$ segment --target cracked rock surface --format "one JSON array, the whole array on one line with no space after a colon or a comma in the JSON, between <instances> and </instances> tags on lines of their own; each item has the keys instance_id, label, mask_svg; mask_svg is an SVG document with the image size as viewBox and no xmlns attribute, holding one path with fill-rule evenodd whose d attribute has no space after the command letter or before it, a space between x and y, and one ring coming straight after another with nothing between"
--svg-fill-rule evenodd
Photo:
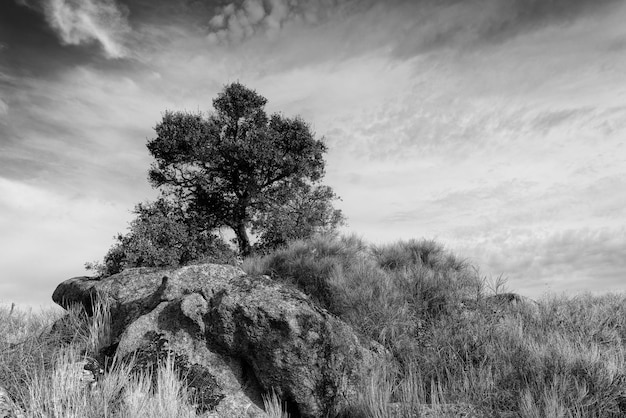
<instances>
[{"instance_id":1,"label":"cracked rock surface","mask_svg":"<svg viewBox=\"0 0 626 418\"><path fill-rule=\"evenodd\" d=\"M74 303L83 304L88 313L93 311L92 302L98 298L106 298L110 301L114 347L108 351L115 351L120 359L134 355L140 360L137 367L151 367L169 355L191 389L198 412L211 416L263 416L261 395L273 390L287 403L293 416L311 417L336 416L358 395L362 378L367 378L376 362L386 356L384 349L376 343L359 337L347 324L313 303L305 294L291 286L277 282L266 276L248 276L241 269L231 266L205 264L164 271L128 270L101 280L85 277L69 279L58 286L53 295L53 300L65 308Z\"/></svg>"}]
</instances>

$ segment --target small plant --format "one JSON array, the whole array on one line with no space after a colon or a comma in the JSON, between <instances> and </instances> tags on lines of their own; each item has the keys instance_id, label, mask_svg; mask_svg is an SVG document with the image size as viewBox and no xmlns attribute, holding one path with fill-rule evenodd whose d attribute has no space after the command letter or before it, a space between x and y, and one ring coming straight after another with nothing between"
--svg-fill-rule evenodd
<instances>
[{"instance_id":1,"label":"small plant","mask_svg":"<svg viewBox=\"0 0 626 418\"><path fill-rule=\"evenodd\" d=\"M270 393L262 395L264 407L266 413L269 418L290 418L290 416L287 412L287 405L281 401L280 397L279 397L273 389Z\"/></svg>"},{"instance_id":2,"label":"small plant","mask_svg":"<svg viewBox=\"0 0 626 418\"><path fill-rule=\"evenodd\" d=\"M145 416L161 418L175 417L180 418L196 418L195 407L187 403L187 389L179 378L174 366L174 361L170 357L153 372L146 370L132 377L124 392L125 411L119 417L130 418ZM152 380L156 380L156 387L152 390ZM152 373L156 373L156 379L153 379Z\"/></svg>"}]
</instances>

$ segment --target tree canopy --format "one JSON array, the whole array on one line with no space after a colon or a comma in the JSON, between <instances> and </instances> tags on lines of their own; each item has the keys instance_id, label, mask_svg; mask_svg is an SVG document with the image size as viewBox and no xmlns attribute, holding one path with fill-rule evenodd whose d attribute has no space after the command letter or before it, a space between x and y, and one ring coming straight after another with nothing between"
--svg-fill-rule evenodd
<instances>
[{"instance_id":1,"label":"tree canopy","mask_svg":"<svg viewBox=\"0 0 626 418\"><path fill-rule=\"evenodd\" d=\"M252 231L258 235L258 239L254 249L264 252L270 251L291 241L310 237L317 233L332 233L337 226L343 222L343 216L340 210L335 209L330 202L336 197L330 187L322 185L314 187L304 187L293 194L282 204L258 215L252 223Z\"/></svg>"},{"instance_id":2,"label":"tree canopy","mask_svg":"<svg viewBox=\"0 0 626 418\"><path fill-rule=\"evenodd\" d=\"M153 186L162 190L167 197L179 204L182 210L213 227L229 227L234 231L240 254L249 255L253 248L249 235L250 230L259 235L259 245L263 247L280 245L290 238L302 238L316 231L333 229L344 220L341 212L333 208L331 202L336 197L331 188L319 183L324 175L326 147L322 140L316 139L308 124L299 117L287 117L277 113L269 116L264 110L267 100L261 95L239 83L231 83L212 101L215 112L205 116L199 113L167 111L155 128L157 136L148 142L147 147L155 160L149 172L149 180Z\"/></svg>"}]
</instances>

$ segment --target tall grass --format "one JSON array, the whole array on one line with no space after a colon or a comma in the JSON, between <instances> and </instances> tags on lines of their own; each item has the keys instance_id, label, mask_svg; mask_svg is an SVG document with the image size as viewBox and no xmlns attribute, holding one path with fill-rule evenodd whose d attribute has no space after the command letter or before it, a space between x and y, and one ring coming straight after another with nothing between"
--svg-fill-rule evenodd
<instances>
[{"instance_id":1,"label":"tall grass","mask_svg":"<svg viewBox=\"0 0 626 418\"><path fill-rule=\"evenodd\" d=\"M145 417L168 418L191 418L197 416L195 406L188 402L188 390L176 371L170 358L153 369L134 369L132 363L123 363L114 358L111 367L95 385L93 379L84 369L85 363L111 342L110 327L110 312L108 304L98 302L91 317L87 316L82 308L72 306L64 316L55 311L36 313L18 313L0 309L0 383L24 418L128 418ZM268 418L286 418L281 400L274 394L265 399Z\"/></svg>"},{"instance_id":2,"label":"tall grass","mask_svg":"<svg viewBox=\"0 0 626 418\"><path fill-rule=\"evenodd\" d=\"M196 417L194 406L187 403L187 389L177 376L172 359L168 358L164 365L156 369L156 390L152 391L151 387L153 379L149 373L140 373L134 376L128 385L124 394L125 409L120 416L130 418L143 416L161 418L173 417L178 418Z\"/></svg>"},{"instance_id":3,"label":"tall grass","mask_svg":"<svg viewBox=\"0 0 626 418\"><path fill-rule=\"evenodd\" d=\"M265 257L246 260L242 268L251 274L267 274L277 279L295 285L324 307L354 326L361 332L390 347L405 337L416 338L425 323L457 307L463 298L476 297L481 283L476 273L468 264L445 251L443 247L431 241L412 241L385 246L371 247L355 236L342 237L318 236L310 240L293 242L290 246Z\"/></svg>"},{"instance_id":4,"label":"tall grass","mask_svg":"<svg viewBox=\"0 0 626 418\"><path fill-rule=\"evenodd\" d=\"M348 417L446 417L459 416L506 417L616 418L626 416L626 297L622 295L545 296L537 305L491 303L486 283L475 268L433 241L406 241L383 246L369 246L356 236L336 237L320 236L307 241L298 241L268 256L244 259L243 267L249 274L266 274L300 289L321 305L353 326L356 331L381 343L393 354L393 361L383 361L370 376L364 376L359 398L346 413ZM157 390L149 391L150 374L130 374L130 366L116 363L93 391L77 378L75 366L110 342L108 308L101 306L90 319L79 309L73 309L58 322L54 333L49 332L51 320L39 315L26 316L0 309L0 382L30 417L115 417L154 416L193 417L195 408L186 402L186 388L167 363L157 370ZM286 417L281 400L271 394L264 397L266 412L272 417ZM499 291L499 281L492 290Z\"/></svg>"},{"instance_id":5,"label":"tall grass","mask_svg":"<svg viewBox=\"0 0 626 418\"><path fill-rule=\"evenodd\" d=\"M272 418L290 418L290 416L287 412L287 404L283 402L273 389L271 392L262 395L265 410L268 416Z\"/></svg>"},{"instance_id":6,"label":"tall grass","mask_svg":"<svg viewBox=\"0 0 626 418\"><path fill-rule=\"evenodd\" d=\"M392 416L388 409L395 405L404 416L417 416L416 404L431 406L429 416L453 416L446 412L443 404L467 405L478 409L483 416L561 417L626 417L626 366L624 359L626 336L626 299L620 295L564 297L546 297L537 305L490 305L485 281L474 267L445 250L441 245L429 240L399 242L382 246L368 246L359 238L319 236L311 240L296 242L266 257L245 260L243 268L250 273L265 274L296 286L333 313L353 325L357 331L380 342L394 354L395 362L382 366L381 372L371 375L353 415L375 417ZM492 290L500 292L502 283L498 279Z\"/></svg>"}]
</instances>

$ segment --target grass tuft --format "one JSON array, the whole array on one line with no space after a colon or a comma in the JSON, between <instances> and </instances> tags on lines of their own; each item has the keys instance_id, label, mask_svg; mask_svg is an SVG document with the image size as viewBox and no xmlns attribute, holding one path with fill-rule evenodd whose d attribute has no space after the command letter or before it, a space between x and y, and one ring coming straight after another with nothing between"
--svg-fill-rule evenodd
<instances>
[{"instance_id":1,"label":"grass tuft","mask_svg":"<svg viewBox=\"0 0 626 418\"><path fill-rule=\"evenodd\" d=\"M269 418L290 418L290 414L287 411L287 406L279 397L273 389L270 393L262 395L264 407L266 413Z\"/></svg>"}]
</instances>

